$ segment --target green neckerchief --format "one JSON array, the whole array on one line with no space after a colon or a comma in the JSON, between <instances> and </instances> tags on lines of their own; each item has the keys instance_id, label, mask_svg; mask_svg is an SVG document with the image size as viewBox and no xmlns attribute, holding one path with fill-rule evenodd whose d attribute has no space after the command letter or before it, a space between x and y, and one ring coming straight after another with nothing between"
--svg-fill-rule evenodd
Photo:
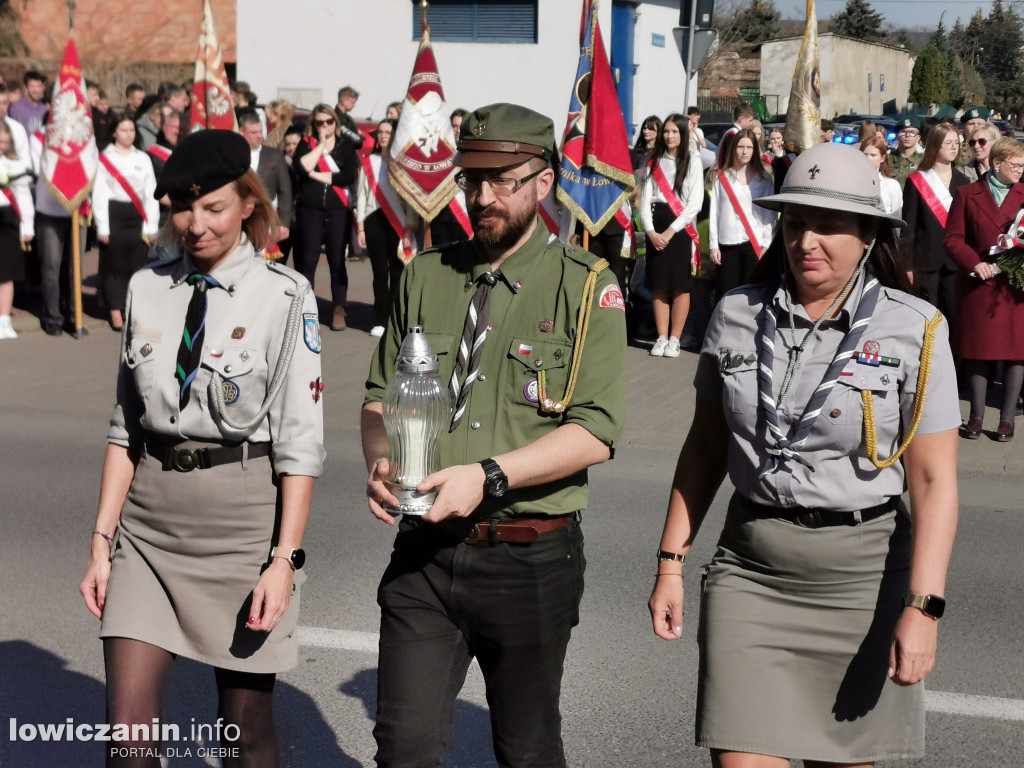
<instances>
[{"instance_id":1,"label":"green neckerchief","mask_svg":"<svg viewBox=\"0 0 1024 768\"><path fill-rule=\"evenodd\" d=\"M1001 206L1005 198L1009 191L1011 185L1000 182L996 177L995 172L989 171L988 178L989 188L993 195L997 206Z\"/></svg>"}]
</instances>

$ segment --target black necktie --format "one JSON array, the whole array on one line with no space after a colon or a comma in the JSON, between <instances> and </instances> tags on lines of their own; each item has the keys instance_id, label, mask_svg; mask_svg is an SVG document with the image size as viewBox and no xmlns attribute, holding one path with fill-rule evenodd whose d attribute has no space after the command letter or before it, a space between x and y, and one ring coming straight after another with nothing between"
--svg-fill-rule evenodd
<instances>
[{"instance_id":1,"label":"black necktie","mask_svg":"<svg viewBox=\"0 0 1024 768\"><path fill-rule=\"evenodd\" d=\"M489 328L488 323L491 289L500 277L500 272L487 272L479 276L477 290L468 310L464 330L460 344L455 368L450 383L449 389L455 410L449 432L453 432L457 428L466 409L471 388L478 377L483 345Z\"/></svg>"},{"instance_id":2,"label":"black necktie","mask_svg":"<svg viewBox=\"0 0 1024 768\"><path fill-rule=\"evenodd\" d=\"M190 395L190 387L199 369L205 332L205 321L207 309L207 289L219 285L214 278L196 273L191 273L186 280L194 288L187 310L183 332L177 355L175 377L179 384L179 402L181 410L187 405Z\"/></svg>"}]
</instances>

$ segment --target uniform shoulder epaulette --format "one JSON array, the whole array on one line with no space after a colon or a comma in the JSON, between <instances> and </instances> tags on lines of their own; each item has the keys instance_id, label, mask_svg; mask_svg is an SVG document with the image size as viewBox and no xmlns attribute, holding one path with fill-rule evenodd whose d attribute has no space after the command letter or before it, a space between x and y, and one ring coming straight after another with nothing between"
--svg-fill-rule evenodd
<instances>
[{"instance_id":1,"label":"uniform shoulder epaulette","mask_svg":"<svg viewBox=\"0 0 1024 768\"><path fill-rule=\"evenodd\" d=\"M572 245L568 245L556 241L550 247L561 247L564 257L581 265L589 269L601 259L589 251Z\"/></svg>"},{"instance_id":2,"label":"uniform shoulder epaulette","mask_svg":"<svg viewBox=\"0 0 1024 768\"><path fill-rule=\"evenodd\" d=\"M912 309L921 315L922 318L927 321L932 319L935 315L937 311L936 307L924 300L900 290L885 288L886 293L891 299Z\"/></svg>"},{"instance_id":3,"label":"uniform shoulder epaulette","mask_svg":"<svg viewBox=\"0 0 1024 768\"><path fill-rule=\"evenodd\" d=\"M261 259L270 271L288 278L293 281L296 285L301 285L308 281L302 274L295 270L286 266L267 259Z\"/></svg>"}]
</instances>

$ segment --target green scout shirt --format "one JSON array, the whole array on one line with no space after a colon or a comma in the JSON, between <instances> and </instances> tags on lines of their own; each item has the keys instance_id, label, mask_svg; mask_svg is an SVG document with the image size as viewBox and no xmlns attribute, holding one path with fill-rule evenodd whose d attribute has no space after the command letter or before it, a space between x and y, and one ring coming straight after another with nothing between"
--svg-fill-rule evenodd
<instances>
[{"instance_id":1,"label":"green scout shirt","mask_svg":"<svg viewBox=\"0 0 1024 768\"><path fill-rule=\"evenodd\" d=\"M443 432L437 449L440 467L471 463L527 445L564 424L577 423L614 450L624 423L623 356L626 344L624 307L615 277L609 268L598 274L590 322L573 397L564 413L550 415L540 410L536 383L538 370L545 371L550 399L560 401L566 388L581 301L589 267L598 259L588 252L556 242L548 246L548 232L538 218L536 230L522 248L505 259L500 268L503 279L492 288L489 322L492 327L484 343L479 376L471 391L467 409L455 433ZM405 268L390 310L388 326L370 366L365 403L380 401L394 369L394 361L408 326L421 325L440 361L440 379L446 388L454 369L468 308L476 289L475 279L491 268L471 241L421 253ZM500 500L485 498L472 517L564 515L587 507L587 471L539 486L511 490Z\"/></svg>"},{"instance_id":2,"label":"green scout shirt","mask_svg":"<svg viewBox=\"0 0 1024 768\"><path fill-rule=\"evenodd\" d=\"M909 175L915 171L923 159L924 155L923 151L914 153L908 158L903 157L899 152L897 148L889 152L889 161L892 178L896 179L900 184L901 188L905 186L905 182Z\"/></svg>"}]
</instances>

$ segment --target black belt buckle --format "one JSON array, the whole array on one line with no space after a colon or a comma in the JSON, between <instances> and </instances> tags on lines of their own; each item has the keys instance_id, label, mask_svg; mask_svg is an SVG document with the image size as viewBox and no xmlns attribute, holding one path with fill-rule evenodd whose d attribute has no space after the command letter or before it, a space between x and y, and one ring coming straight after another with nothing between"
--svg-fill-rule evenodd
<instances>
[{"instance_id":1,"label":"black belt buckle","mask_svg":"<svg viewBox=\"0 0 1024 768\"><path fill-rule=\"evenodd\" d=\"M469 545L475 545L479 543L480 539L480 535L479 528L475 521L467 521L464 530L464 535L461 537L462 543Z\"/></svg>"},{"instance_id":2,"label":"black belt buckle","mask_svg":"<svg viewBox=\"0 0 1024 768\"><path fill-rule=\"evenodd\" d=\"M812 529L816 529L822 527L824 520L820 510L808 510L798 515L793 518L794 523L799 526Z\"/></svg>"},{"instance_id":3,"label":"black belt buckle","mask_svg":"<svg viewBox=\"0 0 1024 768\"><path fill-rule=\"evenodd\" d=\"M186 473L198 468L205 468L210 466L208 448L193 449L168 447L166 451L164 462L164 468Z\"/></svg>"}]
</instances>

